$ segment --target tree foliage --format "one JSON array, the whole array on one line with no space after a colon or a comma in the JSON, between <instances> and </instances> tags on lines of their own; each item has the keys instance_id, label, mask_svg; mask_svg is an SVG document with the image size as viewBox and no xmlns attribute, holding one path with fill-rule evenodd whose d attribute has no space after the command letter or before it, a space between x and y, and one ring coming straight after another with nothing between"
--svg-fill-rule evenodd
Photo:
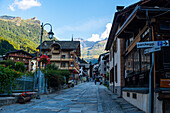
<instances>
[{"instance_id":1,"label":"tree foliage","mask_svg":"<svg viewBox=\"0 0 170 113\"><path fill-rule=\"evenodd\" d=\"M0 89L0 93L4 93L6 91L7 87L11 87L9 86L14 85L14 81L17 80L15 79L21 77L22 73L18 71L14 70L16 69L11 69L10 66L0 65L0 87L1 85ZM8 93L10 93L9 91Z\"/></svg>"},{"instance_id":2,"label":"tree foliage","mask_svg":"<svg viewBox=\"0 0 170 113\"><path fill-rule=\"evenodd\" d=\"M45 78L46 78L48 83L48 87L58 87L59 85L63 85L64 83L68 83L70 72L67 70L59 70L57 66L54 64L48 64L44 70L43 71L44 75L45 73Z\"/></svg>"},{"instance_id":3,"label":"tree foliage","mask_svg":"<svg viewBox=\"0 0 170 113\"><path fill-rule=\"evenodd\" d=\"M23 72L23 74L26 70L25 64L22 62L16 62L15 66L15 70L18 71Z\"/></svg>"},{"instance_id":4,"label":"tree foliage","mask_svg":"<svg viewBox=\"0 0 170 113\"><path fill-rule=\"evenodd\" d=\"M0 39L5 39L5 41L0 41L0 48L2 48L2 45L5 43L9 43L10 45L9 45L11 49L7 49L5 52L5 47L3 47L3 54L12 50L13 48L18 50L22 49L28 52L32 53L36 51L36 49L40 43L40 24L37 23L33 21L24 20L20 19L19 21L19 19L15 21L9 20L4 20L0 19ZM46 31L44 31L43 40L49 40L48 35ZM13 46L10 46L11 44Z\"/></svg>"}]
</instances>

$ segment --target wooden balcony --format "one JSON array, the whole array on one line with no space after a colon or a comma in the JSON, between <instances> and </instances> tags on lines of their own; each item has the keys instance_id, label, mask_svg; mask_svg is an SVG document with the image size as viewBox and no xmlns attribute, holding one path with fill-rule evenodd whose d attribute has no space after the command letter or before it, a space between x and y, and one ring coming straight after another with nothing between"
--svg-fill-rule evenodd
<instances>
[{"instance_id":1,"label":"wooden balcony","mask_svg":"<svg viewBox=\"0 0 170 113\"><path fill-rule=\"evenodd\" d=\"M74 60L74 59L67 57L68 58L55 57L51 57L50 61L70 61Z\"/></svg>"},{"instance_id":2,"label":"wooden balcony","mask_svg":"<svg viewBox=\"0 0 170 113\"><path fill-rule=\"evenodd\" d=\"M18 60L14 60L14 62L24 62L22 63L28 64L30 62L28 61Z\"/></svg>"},{"instance_id":3,"label":"wooden balcony","mask_svg":"<svg viewBox=\"0 0 170 113\"><path fill-rule=\"evenodd\" d=\"M21 55L13 54L9 54L9 57L14 57L27 58L33 58L30 56Z\"/></svg>"}]
</instances>

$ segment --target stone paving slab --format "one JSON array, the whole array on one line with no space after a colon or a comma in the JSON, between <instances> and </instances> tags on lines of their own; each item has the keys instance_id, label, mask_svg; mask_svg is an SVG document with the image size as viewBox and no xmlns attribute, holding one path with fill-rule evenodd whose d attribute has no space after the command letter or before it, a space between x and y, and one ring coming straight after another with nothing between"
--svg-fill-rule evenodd
<instances>
[{"instance_id":1,"label":"stone paving slab","mask_svg":"<svg viewBox=\"0 0 170 113\"><path fill-rule=\"evenodd\" d=\"M53 94L45 95L40 95L41 99L37 100L38 99L33 99L29 102L25 104L15 104L4 106L1 107L1 109L0 113L133 113L131 112L138 113L144 113L128 103L123 99L119 98L102 85L95 85L94 82L88 82L90 83L85 83L78 85L73 88L66 89Z\"/></svg>"}]
</instances>

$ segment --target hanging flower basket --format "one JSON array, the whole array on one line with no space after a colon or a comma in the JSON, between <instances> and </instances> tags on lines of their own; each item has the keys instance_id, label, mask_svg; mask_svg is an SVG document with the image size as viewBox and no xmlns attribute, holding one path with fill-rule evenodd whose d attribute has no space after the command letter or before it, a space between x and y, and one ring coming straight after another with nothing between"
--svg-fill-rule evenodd
<instances>
[{"instance_id":1,"label":"hanging flower basket","mask_svg":"<svg viewBox=\"0 0 170 113\"><path fill-rule=\"evenodd\" d=\"M40 60L39 61L46 65L49 64L50 64L50 58L46 55L42 55L41 57L40 55Z\"/></svg>"}]
</instances>

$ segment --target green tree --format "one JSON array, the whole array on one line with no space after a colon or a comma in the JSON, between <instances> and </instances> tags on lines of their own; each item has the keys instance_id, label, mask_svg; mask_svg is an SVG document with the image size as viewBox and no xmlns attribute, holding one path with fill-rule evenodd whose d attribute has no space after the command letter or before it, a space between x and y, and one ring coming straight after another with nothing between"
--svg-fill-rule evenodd
<instances>
[{"instance_id":1,"label":"green tree","mask_svg":"<svg viewBox=\"0 0 170 113\"><path fill-rule=\"evenodd\" d=\"M15 67L15 69L16 71L25 72L26 70L25 64L21 62L16 62Z\"/></svg>"},{"instance_id":2,"label":"green tree","mask_svg":"<svg viewBox=\"0 0 170 113\"><path fill-rule=\"evenodd\" d=\"M8 65L11 69L15 69L15 62L12 60L6 60L5 62L5 66L8 67Z\"/></svg>"}]
</instances>

